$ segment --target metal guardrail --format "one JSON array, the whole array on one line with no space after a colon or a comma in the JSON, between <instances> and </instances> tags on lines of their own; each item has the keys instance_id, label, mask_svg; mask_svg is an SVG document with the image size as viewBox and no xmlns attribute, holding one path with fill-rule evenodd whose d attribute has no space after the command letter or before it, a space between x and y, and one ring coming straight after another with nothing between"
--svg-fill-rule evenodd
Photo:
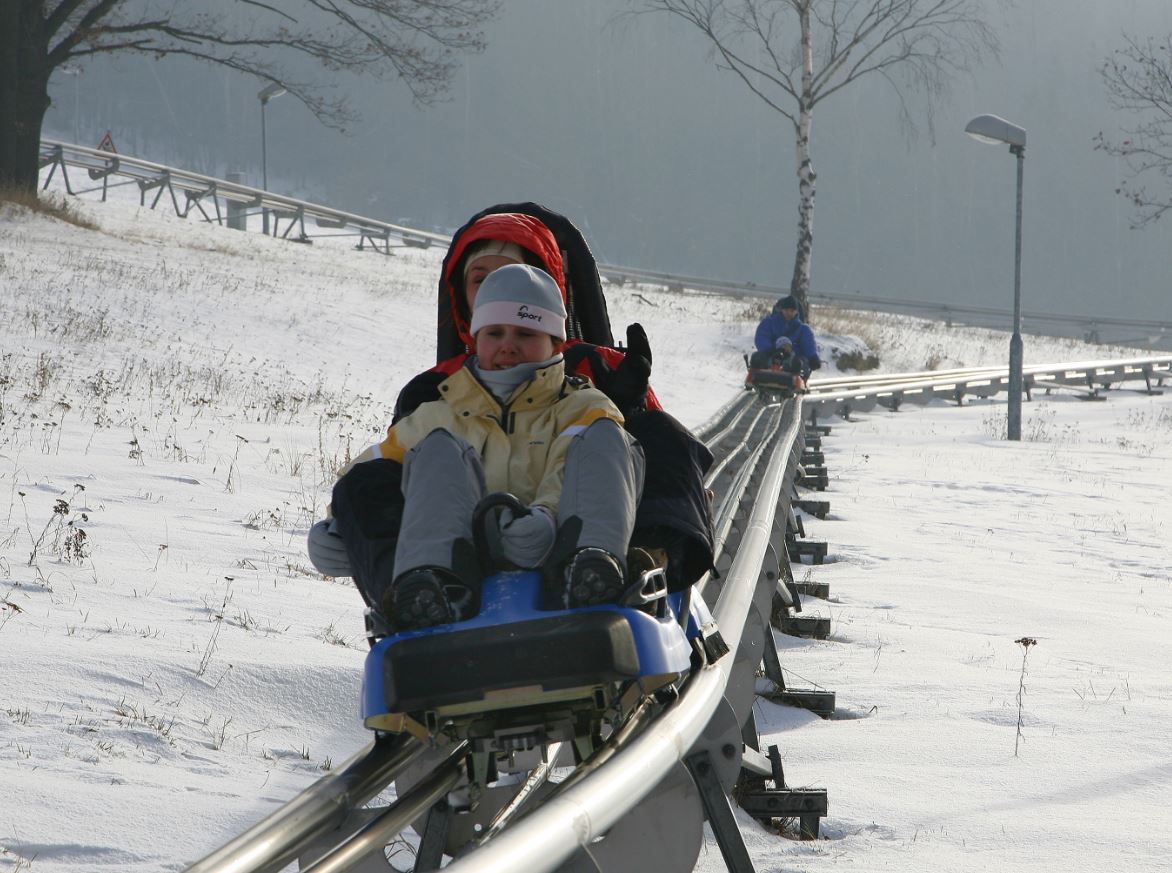
<instances>
[{"instance_id":1,"label":"metal guardrail","mask_svg":"<svg viewBox=\"0 0 1172 873\"><path fill-rule=\"evenodd\" d=\"M1078 337L1088 342L1143 347L1172 346L1172 320L1149 320L1023 311L1022 330L1028 334ZM810 294L812 303L858 310L915 315L933 320L997 329L1008 329L1012 316L1011 310L857 294L817 291ZM618 284L631 282L663 285L672 289L686 288L749 298L774 298L789 295L789 288L746 282L737 282L600 264L600 274ZM1122 332L1123 336L1108 336L1103 333L1109 329Z\"/></svg>"},{"instance_id":2,"label":"metal guardrail","mask_svg":"<svg viewBox=\"0 0 1172 873\"><path fill-rule=\"evenodd\" d=\"M803 403L814 416L848 415L853 411L866 411L879 404L895 410L904 402L925 403L933 399L945 399L960 403L967 396L990 397L1008 388L1008 368L969 368L939 373L918 373L863 377L845 377L812 382ZM1100 391L1122 382L1145 381L1145 391L1158 394L1165 380L1172 377L1172 355L1030 366L1023 369L1024 385L1027 394L1037 391L1058 389L1076 391L1090 398L1098 398Z\"/></svg>"},{"instance_id":3,"label":"metal guardrail","mask_svg":"<svg viewBox=\"0 0 1172 873\"><path fill-rule=\"evenodd\" d=\"M40 167L51 167L45 185L60 171L68 194L82 194L100 190L104 199L109 188L138 184L141 204L146 206L147 194L153 190L152 209L167 193L176 213L184 218L195 208L205 221L228 222L220 201L247 210L270 210L274 218L273 235L300 241L337 236L358 237L357 249L371 248L385 254L391 253L393 237L401 247L448 246L450 236L374 219L223 180L131 157L51 140L41 140ZM1022 318L1025 333L1081 337L1087 340L1140 347L1172 347L1172 320L1147 320L1024 311ZM810 295L815 303L882 312L900 312L939 320L1006 329L1012 313L1001 309L822 291ZM599 263L599 275L613 283L637 282L681 289L687 288L750 298L774 298L788 294L789 288L749 282L737 282ZM75 189L68 175L68 168L85 169L93 187ZM1124 331L1124 336L1105 337L1103 330ZM112 177L121 177L126 181L110 183Z\"/></svg>"},{"instance_id":4,"label":"metal guardrail","mask_svg":"<svg viewBox=\"0 0 1172 873\"><path fill-rule=\"evenodd\" d=\"M425 248L433 244L448 244L451 237L365 217L241 184L166 166L137 158L50 140L42 140L40 154L40 168L50 168L42 186L47 187L57 172L61 173L66 190L71 196L101 191L103 201L110 189L130 185L138 186L141 205L147 205L148 193L155 192L149 207L154 208L167 193L177 215L186 217L196 208L205 221L227 224L229 209L221 209L221 202L248 210L268 210L275 219L272 235L303 241L318 238L342 236L359 237L359 249L368 246L388 254L391 237L396 237L404 246ZM85 170L90 181L100 184L77 188L69 176L69 167ZM280 232L280 220L286 221L284 232ZM110 182L116 176L124 181Z\"/></svg>"}]
</instances>

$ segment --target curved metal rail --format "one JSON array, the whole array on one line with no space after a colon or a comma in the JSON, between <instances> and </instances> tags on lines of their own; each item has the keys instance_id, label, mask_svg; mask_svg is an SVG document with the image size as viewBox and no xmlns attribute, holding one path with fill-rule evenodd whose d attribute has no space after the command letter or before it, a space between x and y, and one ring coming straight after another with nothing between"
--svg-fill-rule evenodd
<instances>
[{"instance_id":1,"label":"curved metal rail","mask_svg":"<svg viewBox=\"0 0 1172 873\"><path fill-rule=\"evenodd\" d=\"M384 739L372 743L344 764L340 770L317 781L288 803L238 837L188 868L188 873L258 873L281 870L313 842L338 828L350 810L360 807L384 789L423 749L415 739L405 738L396 740Z\"/></svg>"}]
</instances>

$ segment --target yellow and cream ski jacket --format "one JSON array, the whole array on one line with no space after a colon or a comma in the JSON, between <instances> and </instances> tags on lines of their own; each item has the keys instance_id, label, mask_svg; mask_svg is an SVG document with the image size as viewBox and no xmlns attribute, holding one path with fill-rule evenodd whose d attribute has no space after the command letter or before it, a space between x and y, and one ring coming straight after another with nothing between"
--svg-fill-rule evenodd
<instances>
[{"instance_id":1,"label":"yellow and cream ski jacket","mask_svg":"<svg viewBox=\"0 0 1172 873\"><path fill-rule=\"evenodd\" d=\"M442 428L462 438L478 452L483 464L488 492L508 491L527 504L544 506L556 515L562 490L565 457L572 438L598 419L610 419L622 426L624 418L615 405L586 379L566 376L561 358L536 372L533 378L517 387L504 404L497 400L466 365L437 386L442 399L421 404L416 410L389 427L386 439L361 453L343 472L342 476L356 463L382 458L403 462L407 452L434 430Z\"/></svg>"}]
</instances>

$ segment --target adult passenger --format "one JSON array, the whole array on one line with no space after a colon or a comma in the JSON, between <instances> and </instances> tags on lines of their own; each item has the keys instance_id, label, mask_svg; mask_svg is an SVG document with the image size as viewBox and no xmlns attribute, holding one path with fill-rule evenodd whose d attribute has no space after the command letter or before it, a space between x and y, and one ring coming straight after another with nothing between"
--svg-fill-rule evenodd
<instances>
[{"instance_id":1,"label":"adult passenger","mask_svg":"<svg viewBox=\"0 0 1172 873\"><path fill-rule=\"evenodd\" d=\"M778 348L782 339L788 339L793 347L794 353L804 360L811 370L819 369L821 364L813 331L802 320L796 298L791 295L780 299L774 307L771 313L759 323L755 336L755 347L758 352L770 352Z\"/></svg>"}]
</instances>

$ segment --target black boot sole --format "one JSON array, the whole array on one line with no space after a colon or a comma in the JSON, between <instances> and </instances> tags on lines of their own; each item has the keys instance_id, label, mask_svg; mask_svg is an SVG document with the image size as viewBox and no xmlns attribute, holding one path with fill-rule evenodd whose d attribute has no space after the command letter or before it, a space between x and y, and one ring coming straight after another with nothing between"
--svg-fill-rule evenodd
<instances>
[{"instance_id":1,"label":"black boot sole","mask_svg":"<svg viewBox=\"0 0 1172 873\"><path fill-rule=\"evenodd\" d=\"M420 575L406 578L397 584L393 593L393 622L400 630L415 630L452 622L453 618L452 612L442 587L431 574Z\"/></svg>"}]
</instances>

